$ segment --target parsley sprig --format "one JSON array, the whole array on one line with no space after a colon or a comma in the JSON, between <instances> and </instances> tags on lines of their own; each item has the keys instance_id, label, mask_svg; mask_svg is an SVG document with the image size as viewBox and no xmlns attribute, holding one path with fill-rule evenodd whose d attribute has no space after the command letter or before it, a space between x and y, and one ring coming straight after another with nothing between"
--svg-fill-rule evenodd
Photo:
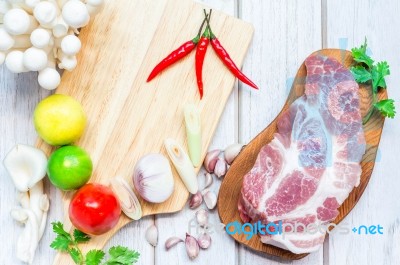
<instances>
[{"instance_id":1,"label":"parsley sprig","mask_svg":"<svg viewBox=\"0 0 400 265\"><path fill-rule=\"evenodd\" d=\"M365 83L370 82L372 89L372 105L366 116L363 119L363 124L367 123L370 118L375 110L379 111L384 117L392 118L396 115L395 107L393 99L386 99L378 101L377 96L380 89L386 89L386 84L385 77L390 75L390 71L388 63L385 61L379 62L375 64L374 60L367 54L367 40L366 38L364 44L358 48L354 48L351 50L354 61L358 63L350 69L356 81L360 83Z\"/></svg>"},{"instance_id":2,"label":"parsley sprig","mask_svg":"<svg viewBox=\"0 0 400 265\"><path fill-rule=\"evenodd\" d=\"M54 232L57 236L51 244L50 247L56 250L69 253L75 264L82 265L129 265L133 264L137 262L140 255L138 252L129 249L121 246L117 246L110 248L108 253L109 255L108 260L103 262L106 255L104 251L95 249L89 251L85 256L82 252L78 246L79 243L83 243L89 241L90 237L86 234L76 229L74 230L72 235L64 230L63 224L60 222L53 222L52 224Z\"/></svg>"}]
</instances>

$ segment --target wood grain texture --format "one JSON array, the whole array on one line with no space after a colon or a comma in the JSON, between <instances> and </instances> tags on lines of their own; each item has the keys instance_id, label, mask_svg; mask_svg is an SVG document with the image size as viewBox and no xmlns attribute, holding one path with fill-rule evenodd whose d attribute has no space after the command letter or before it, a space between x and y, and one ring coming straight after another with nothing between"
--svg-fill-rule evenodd
<instances>
[{"instance_id":1,"label":"wood grain texture","mask_svg":"<svg viewBox=\"0 0 400 265\"><path fill-rule=\"evenodd\" d=\"M212 242L210 249L200 251L198 258L191 260L187 256L184 244L180 244L166 252L164 245L166 240L174 235L183 238L187 232L194 236L198 236L195 225L196 222L192 221L197 210L201 208L206 208L204 204L196 210L191 210L187 203L182 211L173 214L155 215L155 224L159 230L159 243L155 250L155 265L161 265L172 264L176 265L180 264L185 265L189 264L193 265L214 264L237 264L237 253L236 242L231 238L221 229L211 234ZM232 143L237 142L237 118L238 108L237 110L238 92L236 84L234 90L229 99L222 116L209 148L209 150L223 148ZM235 15L236 1L232 0L217 1L213 0L201 1L211 7L231 15ZM218 227L220 223L220 219L216 210L209 211L209 222L214 226ZM199 188L204 187L204 170L201 170L198 175ZM214 182L211 188L214 192L218 192L221 180L214 177ZM214 33L219 35L219 31ZM226 42L226 40L221 39L221 41ZM221 255L221 253L226 253L226 255ZM219 67L223 68L222 63Z\"/></svg>"},{"instance_id":2,"label":"wood grain texture","mask_svg":"<svg viewBox=\"0 0 400 265\"><path fill-rule=\"evenodd\" d=\"M282 113L287 110L292 103L298 98L304 94L304 90L305 78L307 74L305 65L303 63L296 76L290 93L286 102L280 113L274 121L248 144L246 146L235 160L230 169L225 177L220 190L218 200L218 211L223 224L238 221L242 224L237 207L244 175L253 167L260 149L271 141L277 131L277 121ZM384 119L379 113L375 113L367 124L363 127L366 140L367 148L365 153L361 162L362 171L360 185L352 190L349 196L343 203L339 209L339 214L333 222L337 224L350 212L357 203L364 191L368 183L372 173L384 123ZM264 244L260 241L259 237L254 237L247 241L245 234L233 234L233 238L239 242L254 250L266 253L288 259L299 259L304 258L308 254L294 254L288 251L272 246ZM326 49L314 53L334 58L343 63L346 67L350 67L353 62L351 53L342 50ZM367 113L371 105L371 100L370 87L360 86L359 94L360 96L360 106L362 117ZM379 97L381 99L387 98L386 90L381 90Z\"/></svg>"},{"instance_id":3,"label":"wood grain texture","mask_svg":"<svg viewBox=\"0 0 400 265\"><path fill-rule=\"evenodd\" d=\"M362 264L369 265L380 264L385 265L400 264L400 245L398 244L400 236L399 224L400 216L400 200L397 199L400 176L398 167L400 154L400 140L399 136L400 128L399 118L399 114L393 119L386 119L379 148L377 161L369 184L359 202L349 215L342 221L349 224L350 228L362 225L381 225L384 230L384 235L360 235L356 234L348 235L335 234L330 236L328 252L329 264ZM386 78L388 89L388 96L396 101L396 108L398 113L400 108L400 90L398 89L400 82L400 57L394 54L399 50L400 35L398 34L400 26L400 1L383 1L364 0L348 1L340 0L338 1L327 1L327 46L334 48L349 48L359 46L367 36L370 54L377 62L385 60L390 65L391 75Z\"/></svg>"},{"instance_id":4,"label":"wood grain texture","mask_svg":"<svg viewBox=\"0 0 400 265\"><path fill-rule=\"evenodd\" d=\"M204 125L202 129L202 156L204 156L233 87L235 79L226 68L222 67L214 52L208 53L204 70L205 96L200 102L193 71L194 52L184 60L170 68L150 83L146 83L147 76L155 65L172 50L195 36L204 17L202 6L191 1L167 0L155 3L143 0L133 1L107 1L107 7L95 19L93 23L83 29L80 37L84 47L78 57L80 63L73 73L65 73L56 93L71 95L81 103L88 117L88 125L84 135L76 144L88 151L93 161L94 171L90 181L108 185L110 178L121 176L131 182L134 166L138 159L148 153L164 153L164 139L173 138L185 145L185 134L182 111L185 104L193 102L199 107ZM214 31L219 32L220 39L233 44L229 49L234 60L241 66L252 37L253 29L251 25L215 11L212 18ZM174 170L175 190L171 197L164 203L154 204L141 201L144 216L155 214L176 212L182 209L188 199L188 192ZM115 228L108 233L94 238L88 243L84 245L84 249L95 248L102 248L112 235L131 220L123 215ZM67 214L67 210L73 192L66 192L63 196L65 217L64 222L67 229L71 227ZM68 264L72 262L65 253L56 256L54 264ZM50 155L52 148L39 140L38 146ZM120 30L128 27L135 29L121 34ZM103 21L108 21L107 27L103 26Z\"/></svg>"}]
</instances>

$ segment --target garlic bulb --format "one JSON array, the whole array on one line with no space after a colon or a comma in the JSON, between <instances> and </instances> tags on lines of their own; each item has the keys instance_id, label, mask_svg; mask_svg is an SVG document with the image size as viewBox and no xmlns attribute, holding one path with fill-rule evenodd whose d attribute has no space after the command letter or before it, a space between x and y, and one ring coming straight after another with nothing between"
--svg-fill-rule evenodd
<instances>
[{"instance_id":1,"label":"garlic bulb","mask_svg":"<svg viewBox=\"0 0 400 265\"><path fill-rule=\"evenodd\" d=\"M170 197L173 192L174 188L174 181L171 169L169 162L167 158L160 154L150 154L141 158L137 163L134 170L133 181L135 188L143 199L149 202L158 203L164 202Z\"/></svg>"}]
</instances>

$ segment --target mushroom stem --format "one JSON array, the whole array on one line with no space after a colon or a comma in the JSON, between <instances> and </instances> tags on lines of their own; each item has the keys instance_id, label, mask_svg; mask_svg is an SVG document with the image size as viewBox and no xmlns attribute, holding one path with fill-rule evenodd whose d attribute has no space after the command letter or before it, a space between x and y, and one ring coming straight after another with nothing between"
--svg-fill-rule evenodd
<instances>
[{"instance_id":1,"label":"mushroom stem","mask_svg":"<svg viewBox=\"0 0 400 265\"><path fill-rule=\"evenodd\" d=\"M25 213L28 217L28 218L25 224L25 227L18 239L16 247L16 255L18 259L22 261L27 263L32 264L34 257L35 252L38 245L39 239L39 230L37 221L35 215L32 210L26 209L21 209L19 210Z\"/></svg>"}]
</instances>

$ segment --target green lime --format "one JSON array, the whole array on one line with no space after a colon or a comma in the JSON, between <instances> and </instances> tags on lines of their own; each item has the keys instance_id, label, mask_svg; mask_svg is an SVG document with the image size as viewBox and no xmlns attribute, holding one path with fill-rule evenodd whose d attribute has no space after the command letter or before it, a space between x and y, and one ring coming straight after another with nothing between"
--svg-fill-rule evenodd
<instances>
[{"instance_id":1,"label":"green lime","mask_svg":"<svg viewBox=\"0 0 400 265\"><path fill-rule=\"evenodd\" d=\"M46 142L51 145L58 146L70 144L78 140L83 133L86 123L86 116L80 103L70 96L58 94L54 94L46 98L39 103L35 109L33 119L35 128L40 137Z\"/></svg>"},{"instance_id":2,"label":"green lime","mask_svg":"<svg viewBox=\"0 0 400 265\"><path fill-rule=\"evenodd\" d=\"M50 157L48 162L47 169L47 174L49 178L53 185L63 190L72 190L77 189L87 183L91 176L93 167L91 159L89 155L86 151L79 147L75 146L63 146L55 151Z\"/></svg>"}]
</instances>

